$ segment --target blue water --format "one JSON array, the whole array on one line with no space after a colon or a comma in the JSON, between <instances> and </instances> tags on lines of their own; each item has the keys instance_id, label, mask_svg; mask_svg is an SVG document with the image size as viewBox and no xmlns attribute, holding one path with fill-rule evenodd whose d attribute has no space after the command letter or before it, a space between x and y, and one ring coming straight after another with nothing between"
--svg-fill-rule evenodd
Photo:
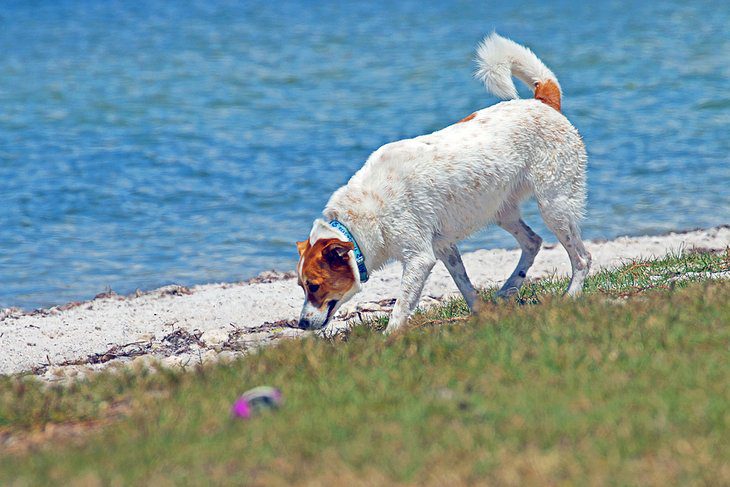
<instances>
[{"instance_id":1,"label":"blue water","mask_svg":"<svg viewBox=\"0 0 730 487\"><path fill-rule=\"evenodd\" d=\"M291 270L297 257L293 241L303 238L329 196L383 143L436 130L496 101L471 77L473 49L479 38L493 29L531 46L558 76L565 91L564 111L583 134L589 151L589 205L583 233L593 239L730 223L730 32L729 2L585 2L581 5L532 1L450 3L418 0L320 4L306 1L263 2L61 1L3 1L0 13L0 306L36 307L89 298L109 287L120 293L172 283L190 284L245 279L265 269ZM491 228L462 245L467 248L515 246L510 236ZM529 203L525 218L540 234L552 238Z\"/></svg>"}]
</instances>

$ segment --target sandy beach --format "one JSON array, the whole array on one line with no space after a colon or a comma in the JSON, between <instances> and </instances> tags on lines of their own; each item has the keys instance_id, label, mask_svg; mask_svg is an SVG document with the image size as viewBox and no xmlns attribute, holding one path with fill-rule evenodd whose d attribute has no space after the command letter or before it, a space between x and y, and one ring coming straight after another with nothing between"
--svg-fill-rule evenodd
<instances>
[{"instance_id":1,"label":"sandy beach","mask_svg":"<svg viewBox=\"0 0 730 487\"><path fill-rule=\"evenodd\" d=\"M126 296L109 293L100 295L91 300L29 312L11 308L0 311L0 374L33 373L48 379L71 377L113 364L159 359L165 364L187 366L212 360L225 359L282 338L304 335L303 331L293 328L302 303L302 294L292 273L266 272L247 282L209 284L192 287L170 286ZM730 246L730 226L656 236L622 237L609 241L587 241L587 247L593 256L593 271L614 267L632 259L661 256L671 251L695 249L722 250ZM392 264L377 272L355 299L344 306L333 323L335 327L345 326L346 322L389 311L398 288L400 265ZM519 255L519 250L493 249L464 254L465 265L474 283L480 287L498 286L511 273ZM570 269L568 258L562 247L549 244L543 247L528 275L532 278L568 274ZM443 266L438 264L427 283L421 301L421 306L429 306L456 294L457 290Z\"/></svg>"}]
</instances>

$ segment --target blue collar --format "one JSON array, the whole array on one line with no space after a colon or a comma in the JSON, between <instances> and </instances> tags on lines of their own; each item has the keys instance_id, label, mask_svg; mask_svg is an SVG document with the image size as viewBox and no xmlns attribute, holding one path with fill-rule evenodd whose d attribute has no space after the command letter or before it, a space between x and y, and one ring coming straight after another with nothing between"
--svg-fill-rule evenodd
<instances>
[{"instance_id":1,"label":"blue collar","mask_svg":"<svg viewBox=\"0 0 730 487\"><path fill-rule=\"evenodd\" d=\"M360 282L363 283L367 281L369 277L365 263L364 256L359 246L351 233L342 223L337 220L331 220L329 223L330 226L342 232L349 241L353 243L354 247L353 250L355 257L355 259L360 276Z\"/></svg>"}]
</instances>

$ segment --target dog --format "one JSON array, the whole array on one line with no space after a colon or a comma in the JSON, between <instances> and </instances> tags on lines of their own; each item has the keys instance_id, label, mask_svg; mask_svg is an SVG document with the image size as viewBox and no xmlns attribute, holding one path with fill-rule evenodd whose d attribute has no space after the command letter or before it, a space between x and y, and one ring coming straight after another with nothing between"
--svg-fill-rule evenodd
<instances>
[{"instance_id":1,"label":"dog","mask_svg":"<svg viewBox=\"0 0 730 487\"><path fill-rule=\"evenodd\" d=\"M541 246L542 240L522 219L519 208L521 201L534 196L547 227L554 233L568 254L573 273L566 293L572 297L580 294L592 260L582 241L578 224L584 215L587 155L580 134L561 113L561 89L556 77L531 50L494 33L486 37L477 48L477 76L491 93L506 101L478 111L439 131L384 145L371 154L362 168L330 197L321 219L315 220L308 239L298 242L298 283L306 294L298 325L304 329L322 329L341 306L359 291L371 272L396 259L403 265L401 286L385 332L390 333L402 327L416 307L424 285L437 260L443 262L472 312L479 306L479 297L464 268L456 243L493 222L514 236L521 248L521 255L514 271L496 295L507 299L518 291ZM519 99L512 76L526 83L534 93L534 99Z\"/></svg>"}]
</instances>

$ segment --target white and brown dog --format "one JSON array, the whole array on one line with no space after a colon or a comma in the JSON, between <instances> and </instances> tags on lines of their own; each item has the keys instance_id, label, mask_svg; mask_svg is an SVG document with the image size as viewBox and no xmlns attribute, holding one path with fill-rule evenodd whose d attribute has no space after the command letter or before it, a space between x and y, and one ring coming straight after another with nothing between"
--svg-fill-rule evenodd
<instances>
[{"instance_id":1,"label":"white and brown dog","mask_svg":"<svg viewBox=\"0 0 730 487\"><path fill-rule=\"evenodd\" d=\"M387 144L375 151L348 183L333 194L323 212L323 219L316 219L308 239L299 243L298 281L306 296L299 323L302 329L319 329L325 326L339 307L359 291L369 272L394 259L403 263L402 284L385 332L392 332L405 324L418 303L425 282L437 260L442 260L472 311L479 298L467 275L455 243L493 222L515 236L522 251L517 267L497 294L504 298L518 291L543 241L521 218L519 204L528 197L535 197L544 220L565 248L572 264L572 278L566 293L573 295L580 293L592 259L581 241L578 223L584 211L586 152L579 133L560 112L561 91L556 77L529 49L493 33L477 47L478 77L485 83L487 90L506 101L471 114L459 122L434 133ZM516 77L530 86L536 99L520 100L511 77Z\"/></svg>"}]
</instances>

